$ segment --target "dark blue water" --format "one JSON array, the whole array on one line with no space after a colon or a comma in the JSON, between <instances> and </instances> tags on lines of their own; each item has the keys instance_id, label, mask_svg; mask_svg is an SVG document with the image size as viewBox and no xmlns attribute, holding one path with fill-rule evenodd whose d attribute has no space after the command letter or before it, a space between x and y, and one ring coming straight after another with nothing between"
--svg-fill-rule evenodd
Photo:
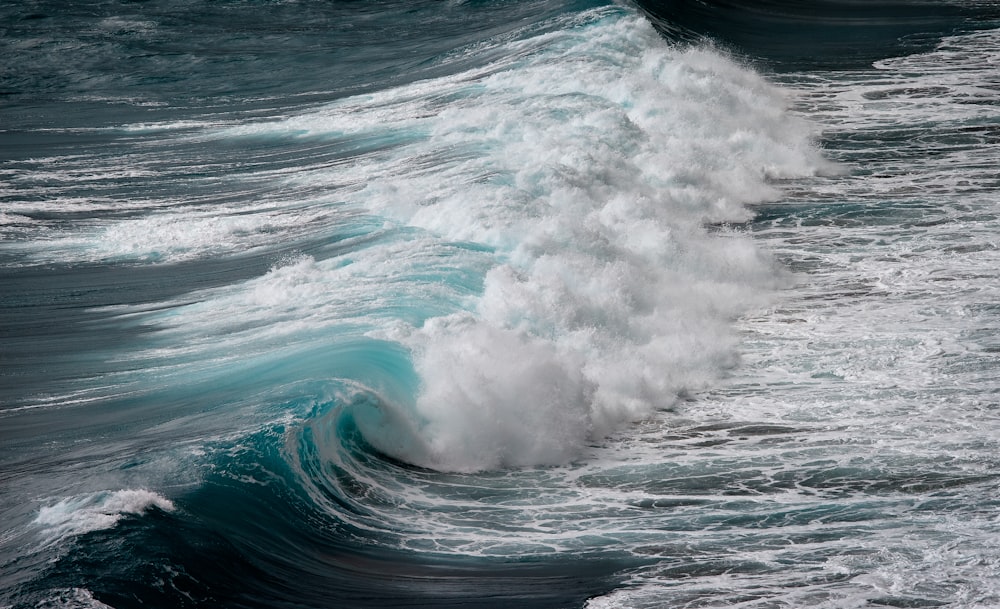
<instances>
[{"instance_id":1,"label":"dark blue water","mask_svg":"<svg viewBox=\"0 0 1000 609\"><path fill-rule=\"evenodd\" d=\"M149 0L145 2L14 2L0 8L0 607L968 607L1000 606L1000 273L1000 22L993 2L645 2L640 5L582 1L298 2Z\"/></svg>"}]
</instances>

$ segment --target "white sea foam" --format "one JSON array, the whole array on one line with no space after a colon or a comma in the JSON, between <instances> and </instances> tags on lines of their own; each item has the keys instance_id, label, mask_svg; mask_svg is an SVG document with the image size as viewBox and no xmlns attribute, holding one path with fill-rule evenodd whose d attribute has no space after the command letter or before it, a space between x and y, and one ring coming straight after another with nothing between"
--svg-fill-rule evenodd
<instances>
[{"instance_id":1,"label":"white sea foam","mask_svg":"<svg viewBox=\"0 0 1000 609\"><path fill-rule=\"evenodd\" d=\"M50 597L39 602L36 606L39 609L113 609L112 607L94 598L93 593L85 588L73 588L52 591Z\"/></svg>"},{"instance_id":2,"label":"white sea foam","mask_svg":"<svg viewBox=\"0 0 1000 609\"><path fill-rule=\"evenodd\" d=\"M105 491L63 499L53 505L41 507L33 523L41 529L46 544L54 543L69 537L94 531L112 528L126 515L140 515L152 508L168 511L174 511L174 504L169 500L154 492L143 489L125 489L116 491Z\"/></svg>"},{"instance_id":3,"label":"white sea foam","mask_svg":"<svg viewBox=\"0 0 1000 609\"><path fill-rule=\"evenodd\" d=\"M735 234L708 234L703 223L741 221L750 217L743 204L776 198L767 178L811 174L828 167L811 146L808 129L784 115L782 94L755 74L708 50L672 50L642 21L629 17L604 15L585 27L561 33L535 51L521 55L517 66L459 86L462 93L433 119L416 119L430 133L417 149L388 160L384 174L365 191L373 210L446 237L488 244L499 249L498 264L487 273L483 293L472 313L435 319L402 340L412 347L424 385L414 412L427 452L395 456L435 468L465 470L566 461L589 440L672 404L679 392L700 387L736 359L727 327L731 318L756 303L777 278L771 263L748 240ZM372 443L390 452L397 441L380 430L367 430ZM433 173L421 170L420 159L435 159ZM416 95L400 93L408 105Z\"/></svg>"},{"instance_id":4,"label":"white sea foam","mask_svg":"<svg viewBox=\"0 0 1000 609\"><path fill-rule=\"evenodd\" d=\"M16 226L20 225L23 226L29 226L37 222L30 217L14 213L0 212L0 227Z\"/></svg>"}]
</instances>

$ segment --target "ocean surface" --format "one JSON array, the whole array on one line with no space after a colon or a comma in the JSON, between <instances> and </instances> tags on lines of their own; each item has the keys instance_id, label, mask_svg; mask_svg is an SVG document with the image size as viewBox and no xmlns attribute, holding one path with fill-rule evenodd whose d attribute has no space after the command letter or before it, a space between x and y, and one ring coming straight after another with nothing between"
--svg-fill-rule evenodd
<instances>
[{"instance_id":1,"label":"ocean surface","mask_svg":"<svg viewBox=\"0 0 1000 609\"><path fill-rule=\"evenodd\" d=\"M600 0L17 0L0 4L0 608L707 608L1000 607L1000 4L980 1Z\"/></svg>"}]
</instances>

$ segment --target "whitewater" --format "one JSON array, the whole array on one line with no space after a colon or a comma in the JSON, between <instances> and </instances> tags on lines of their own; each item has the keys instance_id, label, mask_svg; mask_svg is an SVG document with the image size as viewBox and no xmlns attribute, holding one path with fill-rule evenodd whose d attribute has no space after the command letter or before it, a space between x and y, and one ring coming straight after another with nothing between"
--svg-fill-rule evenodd
<instances>
[{"instance_id":1,"label":"whitewater","mask_svg":"<svg viewBox=\"0 0 1000 609\"><path fill-rule=\"evenodd\" d=\"M814 14L815 49L803 49L781 3L762 13L739 3L632 4L548 1L351 4L153 2L70 6L40 1L3 8L0 128L0 606L7 607L803 607L988 607L1000 605L1000 501L998 497L1000 282L1000 28L990 4L957 4L931 19L926 4L891 3L854 24L885 35L840 58L841 19ZM725 19L749 19L778 42L737 35Z\"/></svg>"}]
</instances>

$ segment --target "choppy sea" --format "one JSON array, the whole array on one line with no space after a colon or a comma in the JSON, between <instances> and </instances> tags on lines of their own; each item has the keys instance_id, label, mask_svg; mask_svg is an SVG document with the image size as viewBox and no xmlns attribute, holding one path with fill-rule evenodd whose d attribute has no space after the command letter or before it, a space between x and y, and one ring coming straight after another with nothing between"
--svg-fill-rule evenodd
<instances>
[{"instance_id":1,"label":"choppy sea","mask_svg":"<svg viewBox=\"0 0 1000 609\"><path fill-rule=\"evenodd\" d=\"M17 0L0 4L0 608L310 608L487 607L611 609L945 607L1000 607L1000 4L980 1L602 0Z\"/></svg>"}]
</instances>

